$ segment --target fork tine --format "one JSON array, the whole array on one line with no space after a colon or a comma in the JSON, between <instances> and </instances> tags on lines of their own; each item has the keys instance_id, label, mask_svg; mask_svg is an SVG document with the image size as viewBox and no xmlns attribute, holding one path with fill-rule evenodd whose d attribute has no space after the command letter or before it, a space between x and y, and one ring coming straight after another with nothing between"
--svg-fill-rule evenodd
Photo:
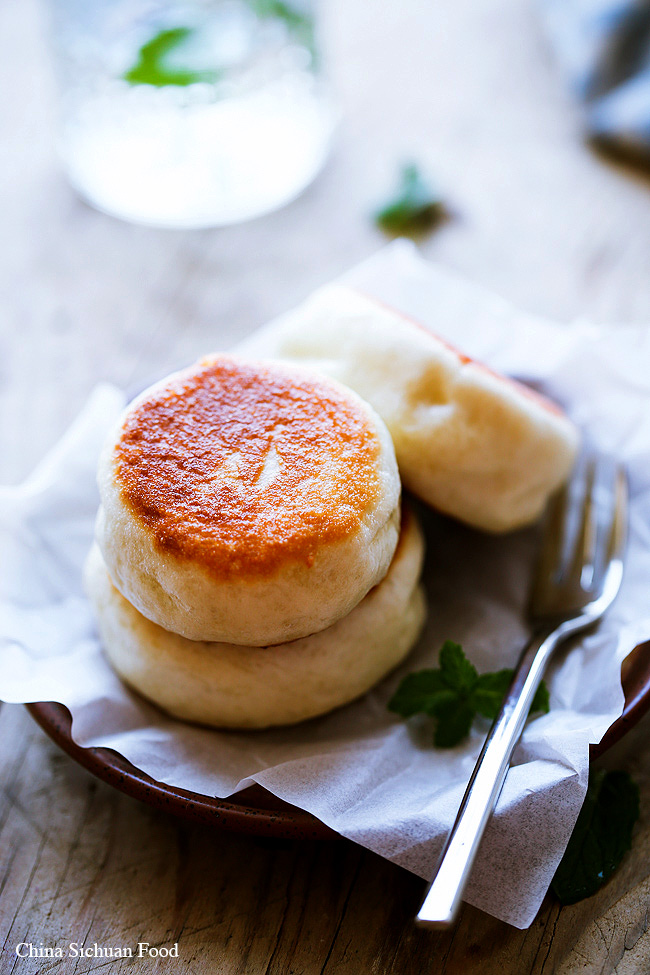
<instances>
[{"instance_id":1,"label":"fork tine","mask_svg":"<svg viewBox=\"0 0 650 975\"><path fill-rule=\"evenodd\" d=\"M605 575L613 559L621 557L625 542L627 519L627 480L624 468L616 464L611 464L607 472L606 485L601 485L599 495L598 539L594 560L594 569L591 584L592 591L599 592L602 588Z\"/></svg>"},{"instance_id":2,"label":"fork tine","mask_svg":"<svg viewBox=\"0 0 650 975\"><path fill-rule=\"evenodd\" d=\"M551 497L544 520L542 540L536 566L530 601L531 614L537 615L543 612L549 600L550 590L561 570L565 540L564 536L567 513L570 503L569 485L566 484Z\"/></svg>"},{"instance_id":3,"label":"fork tine","mask_svg":"<svg viewBox=\"0 0 650 975\"><path fill-rule=\"evenodd\" d=\"M594 602L607 590L606 603L615 597L622 573L622 558L626 537L627 515L627 481L624 467L602 458L591 458L580 465L569 484L553 498L548 510L543 539L532 589L529 609L532 619L546 619L574 611Z\"/></svg>"},{"instance_id":4,"label":"fork tine","mask_svg":"<svg viewBox=\"0 0 650 975\"><path fill-rule=\"evenodd\" d=\"M618 559L622 558L626 542L628 517L628 495L629 491L627 475L623 466L617 464L615 486L615 507L608 547L608 559Z\"/></svg>"},{"instance_id":5,"label":"fork tine","mask_svg":"<svg viewBox=\"0 0 650 975\"><path fill-rule=\"evenodd\" d=\"M581 507L577 532L566 568L562 575L569 584L574 584L584 590L588 590L592 583L594 575L594 562L596 554L597 528L597 510L594 494L596 479L596 461L593 457L586 462L585 468L583 492L580 501Z\"/></svg>"}]
</instances>

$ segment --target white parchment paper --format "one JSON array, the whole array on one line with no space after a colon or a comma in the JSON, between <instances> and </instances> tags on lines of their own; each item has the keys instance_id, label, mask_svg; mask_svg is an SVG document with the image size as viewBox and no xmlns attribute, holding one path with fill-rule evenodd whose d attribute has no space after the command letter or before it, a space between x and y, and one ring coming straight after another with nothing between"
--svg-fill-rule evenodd
<instances>
[{"instance_id":1,"label":"white parchment paper","mask_svg":"<svg viewBox=\"0 0 650 975\"><path fill-rule=\"evenodd\" d=\"M497 538L482 535L425 511L428 546L426 577L430 607L427 631L405 666L357 703L292 729L255 733L227 733L192 727L168 718L124 688L103 659L79 573L90 542L97 501L95 467L103 436L125 401L121 391L102 385L67 434L23 486L0 488L0 697L7 702L59 701L73 714L73 735L78 744L111 747L156 779L208 795L226 797L256 782L283 799L307 810L339 832L425 878L431 875L487 729L477 724L468 743L446 752L431 747L431 728L422 723L403 724L387 712L386 703L401 676L434 662L444 639L460 641L480 671L513 664L527 633L523 612L535 543L534 530ZM594 444L628 463L632 494L630 537L627 571L621 595L603 625L556 665L551 678L551 713L529 722L488 830L467 893L467 901L522 929L532 922L568 840L584 796L588 773L588 745L599 740L621 710L620 663L627 652L650 635L650 329L625 326L603 330L579 323L567 328L533 319L464 280L422 261L412 246L398 241L350 273L346 279L433 328L436 332L493 367L530 381L563 403Z\"/></svg>"}]
</instances>

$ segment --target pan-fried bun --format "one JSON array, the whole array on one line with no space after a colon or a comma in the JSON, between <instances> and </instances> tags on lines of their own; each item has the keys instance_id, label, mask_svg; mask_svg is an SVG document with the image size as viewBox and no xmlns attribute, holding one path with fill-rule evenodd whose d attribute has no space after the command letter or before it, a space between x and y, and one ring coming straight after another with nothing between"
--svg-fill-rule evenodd
<instances>
[{"instance_id":1,"label":"pan-fried bun","mask_svg":"<svg viewBox=\"0 0 650 975\"><path fill-rule=\"evenodd\" d=\"M335 382L294 366L263 364L223 355L210 357L148 389L123 415L101 454L98 477L102 503L96 524L96 537L115 587L146 617L185 638L251 645L282 643L322 630L346 615L387 572L398 540L400 484L391 438L382 420L354 393Z\"/></svg>"},{"instance_id":2,"label":"pan-fried bun","mask_svg":"<svg viewBox=\"0 0 650 975\"><path fill-rule=\"evenodd\" d=\"M217 727L254 728L291 724L323 713L357 698L401 662L415 642L424 623L425 603L419 580L423 554L423 538L413 516L406 513L399 543L387 575L348 615L329 628L294 642L267 647L249 647L187 640L160 627L143 617L113 586L98 548L94 547L86 564L85 586L95 608L105 652L119 675L133 688L171 714L180 718Z\"/></svg>"},{"instance_id":3,"label":"pan-fried bun","mask_svg":"<svg viewBox=\"0 0 650 975\"><path fill-rule=\"evenodd\" d=\"M368 401L384 419L391 433L404 485L434 507L473 526L495 532L509 531L536 520L550 494L565 480L571 468L579 439L575 427L554 404L522 385L497 374L465 356L416 323L384 305L341 285L331 285L316 292L304 305L256 333L238 347L242 353L305 364L348 385Z\"/></svg>"}]
</instances>

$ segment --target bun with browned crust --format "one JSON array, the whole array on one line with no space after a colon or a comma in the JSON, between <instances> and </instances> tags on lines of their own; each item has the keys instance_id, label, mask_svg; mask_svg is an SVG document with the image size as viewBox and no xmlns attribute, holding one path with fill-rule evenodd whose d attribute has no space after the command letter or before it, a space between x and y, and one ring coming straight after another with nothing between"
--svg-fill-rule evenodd
<instances>
[{"instance_id":1,"label":"bun with browned crust","mask_svg":"<svg viewBox=\"0 0 650 975\"><path fill-rule=\"evenodd\" d=\"M110 436L101 457L98 476L102 505L97 519L96 537L113 584L144 617L186 638L256 646L283 643L323 630L348 614L387 573L399 535L400 482L391 438L382 420L355 392L299 366L251 362L219 354L171 376L145 392L129 407Z\"/></svg>"}]
</instances>

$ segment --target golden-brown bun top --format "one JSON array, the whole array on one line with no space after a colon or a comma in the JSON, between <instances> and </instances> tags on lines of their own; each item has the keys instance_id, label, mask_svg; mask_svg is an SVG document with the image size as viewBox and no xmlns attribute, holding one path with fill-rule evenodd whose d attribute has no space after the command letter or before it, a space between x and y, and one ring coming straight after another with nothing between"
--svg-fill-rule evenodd
<instances>
[{"instance_id":1,"label":"golden-brown bun top","mask_svg":"<svg viewBox=\"0 0 650 975\"><path fill-rule=\"evenodd\" d=\"M222 577L273 572L280 562L299 560L310 565L319 546L357 532L368 510L375 507L384 488L382 478L383 424L364 402L338 384L293 367L247 361L220 354L200 361L197 365L168 378L143 394L127 413L114 449L113 471L124 502L153 535L159 548L179 558L188 558Z\"/></svg>"}]
</instances>

